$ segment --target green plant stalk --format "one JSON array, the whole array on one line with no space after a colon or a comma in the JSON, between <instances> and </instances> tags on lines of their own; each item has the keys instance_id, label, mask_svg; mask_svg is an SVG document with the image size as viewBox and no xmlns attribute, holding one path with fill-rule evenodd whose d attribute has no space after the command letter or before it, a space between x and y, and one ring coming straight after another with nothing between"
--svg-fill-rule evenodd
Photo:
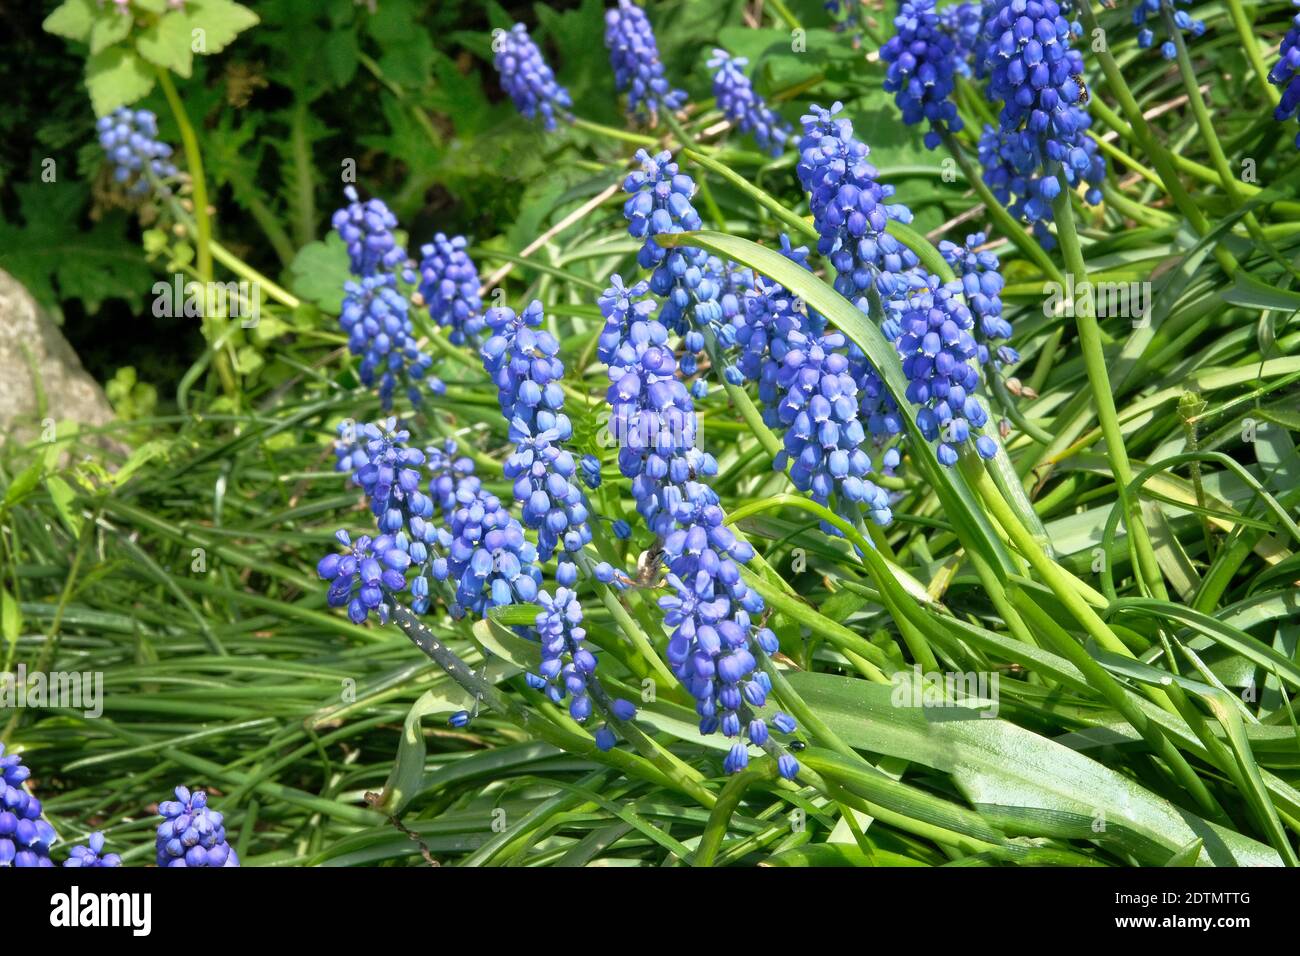
<instances>
[{"instance_id":1,"label":"green plant stalk","mask_svg":"<svg viewBox=\"0 0 1300 956\"><path fill-rule=\"evenodd\" d=\"M850 523L823 506L803 496L785 494L749 503L729 513L727 523L735 523L753 514L785 506L795 507L817 515L836 528L853 543L860 553L862 562L867 566L887 604L914 659L928 671L939 671L940 667L929 644L905 609L911 599L904 595L902 601L894 599L892 592L897 583L883 560L868 540Z\"/></svg>"},{"instance_id":2,"label":"green plant stalk","mask_svg":"<svg viewBox=\"0 0 1300 956\"><path fill-rule=\"evenodd\" d=\"M1113 391L1106 369L1100 329L1096 318L1093 299L1090 294L1076 298L1074 309L1079 341L1097 414L1106 445L1107 456L1117 481L1128 528L1137 551L1138 569L1150 593L1163 598L1168 597L1139 506L1128 500L1124 490L1132 480L1132 472L1117 415ZM1070 188L1063 171L1057 171L1060 191L1053 201L1057 232L1067 267L1080 285L1087 281L1088 274L1075 226L1069 198Z\"/></svg>"},{"instance_id":3,"label":"green plant stalk","mask_svg":"<svg viewBox=\"0 0 1300 956\"><path fill-rule=\"evenodd\" d=\"M1136 139L1155 167L1169 195L1200 237L1210 232L1209 222L1179 180L1168 152L1157 141L1108 46L1104 44L1095 52L1112 94L1116 97ZM1234 275L1240 266L1228 250L1216 243L1213 254L1222 268L1230 275ZM1101 30L1089 3L1080 3L1078 12L1089 35Z\"/></svg>"},{"instance_id":4,"label":"green plant stalk","mask_svg":"<svg viewBox=\"0 0 1300 956\"><path fill-rule=\"evenodd\" d=\"M680 773L667 773L644 758L616 748L607 752L601 752L592 738L576 734L536 715L509 697L500 693L492 683L482 680L434 635L432 631L399 604L393 611L393 620L413 644L440 667L469 693L480 696L485 703L529 734L570 753L578 754L615 767L623 772L682 793L711 809L716 800L713 794L697 782Z\"/></svg>"},{"instance_id":5,"label":"green plant stalk","mask_svg":"<svg viewBox=\"0 0 1300 956\"><path fill-rule=\"evenodd\" d=\"M951 133L944 133L943 138L945 146L961 168L963 173L986 207L990 216L1003 234L1010 241L1042 270L1046 276L1063 286L1064 278L1042 246L1011 215L993 194Z\"/></svg>"},{"instance_id":6,"label":"green plant stalk","mask_svg":"<svg viewBox=\"0 0 1300 956\"><path fill-rule=\"evenodd\" d=\"M1134 656L1070 583L1071 576L1052 561L1039 549L1032 535L1019 526L1014 514L1003 500L979 461L966 452L959 463L970 482L1043 580L1084 629L1103 649L1130 659ZM1040 630L1053 644L1051 650L1065 658L1083 673L1088 682L1114 706L1167 764L1204 812L1215 818L1223 818L1223 813L1202 781L1161 729L1136 706L1116 680L1073 639L1058 639L1051 625ZM1152 688L1148 696L1171 713L1182 715L1178 704L1187 702L1171 700L1169 688L1163 691Z\"/></svg>"},{"instance_id":7,"label":"green plant stalk","mask_svg":"<svg viewBox=\"0 0 1300 956\"><path fill-rule=\"evenodd\" d=\"M201 153L196 135L170 75L166 69L158 67L156 71L159 83L179 128L193 190L196 252L196 266L202 281L211 282L213 277L212 256L212 232L206 181ZM223 353L216 353L214 357L216 369L228 396L234 400L238 394L238 388L228 357ZM209 318L205 315L203 321L205 338L211 343L215 338Z\"/></svg>"},{"instance_id":8,"label":"green plant stalk","mask_svg":"<svg viewBox=\"0 0 1300 956\"><path fill-rule=\"evenodd\" d=\"M789 29L800 29L800 22L783 0L770 0L770 4L772 8Z\"/></svg>"},{"instance_id":9,"label":"green plant stalk","mask_svg":"<svg viewBox=\"0 0 1300 956\"><path fill-rule=\"evenodd\" d=\"M1225 0L1233 23L1241 45L1252 66L1256 81L1260 87L1266 100L1275 108L1280 100L1280 95L1275 87L1270 83L1258 42L1240 0Z\"/></svg>"},{"instance_id":10,"label":"green plant stalk","mask_svg":"<svg viewBox=\"0 0 1300 956\"><path fill-rule=\"evenodd\" d=\"M263 289L270 298L291 309L297 309L302 303L299 299L231 252L214 239L210 245L213 258L232 272Z\"/></svg>"},{"instance_id":11,"label":"green plant stalk","mask_svg":"<svg viewBox=\"0 0 1300 956\"><path fill-rule=\"evenodd\" d=\"M728 831L730 820L750 786L760 782L771 781L776 778L777 771L776 760L765 759L749 764L746 768L729 779L719 794L691 861L693 867L711 867Z\"/></svg>"},{"instance_id":12,"label":"green plant stalk","mask_svg":"<svg viewBox=\"0 0 1300 956\"><path fill-rule=\"evenodd\" d=\"M643 146L659 146L659 140L653 137L600 124L575 116L570 122L575 128L582 129L606 137Z\"/></svg>"},{"instance_id":13,"label":"green plant stalk","mask_svg":"<svg viewBox=\"0 0 1300 956\"><path fill-rule=\"evenodd\" d=\"M1021 591L1018 603L1047 640L1050 650L1072 663L1082 674L1089 687L1095 690L1119 712L1164 761L1166 769L1193 797L1202 812L1218 821L1228 822L1226 815L1203 782L1160 728L1139 706L1121 684L1080 645L1025 594ZM1147 696L1173 713L1185 718L1196 715L1188 712L1187 701L1181 695L1176 701L1160 697L1161 691L1146 687ZM1176 690L1176 685L1171 685L1166 690Z\"/></svg>"},{"instance_id":14,"label":"green plant stalk","mask_svg":"<svg viewBox=\"0 0 1300 956\"><path fill-rule=\"evenodd\" d=\"M211 245L212 233L207 188L201 154L196 135L169 72L159 66L156 70L159 83L179 128L191 179L195 209L197 270L204 281L211 281L213 275Z\"/></svg>"},{"instance_id":15,"label":"green plant stalk","mask_svg":"<svg viewBox=\"0 0 1300 956\"><path fill-rule=\"evenodd\" d=\"M1178 67L1198 129L1209 153L1223 189L1234 207L1239 207L1243 201L1238 178L1233 174L1200 90L1191 59L1182 36L1182 31L1178 29L1167 7L1162 7L1162 15L1175 47ZM1256 242L1270 251L1274 258L1281 259L1263 233L1253 212L1248 212L1242 220L1251 236Z\"/></svg>"}]
</instances>

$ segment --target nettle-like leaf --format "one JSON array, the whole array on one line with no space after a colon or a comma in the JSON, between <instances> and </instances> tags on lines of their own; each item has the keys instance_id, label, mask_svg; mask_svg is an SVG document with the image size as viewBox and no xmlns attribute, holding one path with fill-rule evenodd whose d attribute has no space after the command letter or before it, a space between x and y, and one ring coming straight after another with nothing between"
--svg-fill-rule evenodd
<instances>
[{"instance_id":1,"label":"nettle-like leaf","mask_svg":"<svg viewBox=\"0 0 1300 956\"><path fill-rule=\"evenodd\" d=\"M187 78L191 75L195 41L191 19L183 9L169 12L140 33L136 41L136 49L140 55L154 65L170 70L180 76Z\"/></svg>"},{"instance_id":2,"label":"nettle-like leaf","mask_svg":"<svg viewBox=\"0 0 1300 956\"><path fill-rule=\"evenodd\" d=\"M23 223L0 222L0 268L15 276L39 304L61 321L61 302L80 299L91 314L108 298L122 298L138 309L142 290L150 287L151 271L136 246L124 239L124 218L122 214L109 215L89 229L81 229L80 216L89 192L86 183L55 184L27 183L16 186Z\"/></svg>"},{"instance_id":3,"label":"nettle-like leaf","mask_svg":"<svg viewBox=\"0 0 1300 956\"><path fill-rule=\"evenodd\" d=\"M155 74L148 64L135 52L123 46L114 46L93 55L87 60L85 80L96 116L105 116L121 106L132 104L145 96L154 88Z\"/></svg>"},{"instance_id":4,"label":"nettle-like leaf","mask_svg":"<svg viewBox=\"0 0 1300 956\"><path fill-rule=\"evenodd\" d=\"M47 16L43 23L43 29L49 33L79 42L88 42L100 9L95 0L66 0L62 4Z\"/></svg>"},{"instance_id":5,"label":"nettle-like leaf","mask_svg":"<svg viewBox=\"0 0 1300 956\"><path fill-rule=\"evenodd\" d=\"M98 3L94 0L66 0L43 21L46 32L89 45L85 79L96 115L102 116L142 98L154 87L157 69L164 69L187 79L191 75L194 54L209 55L222 51L242 32L260 21L255 12L233 0L189 0L183 7L172 9L165 0L133 0L126 12L112 3Z\"/></svg>"},{"instance_id":6,"label":"nettle-like leaf","mask_svg":"<svg viewBox=\"0 0 1300 956\"><path fill-rule=\"evenodd\" d=\"M188 0L185 11L191 32L191 47L195 53L206 55L218 53L232 42L240 33L259 22L258 16L251 10L232 0Z\"/></svg>"},{"instance_id":7,"label":"nettle-like leaf","mask_svg":"<svg viewBox=\"0 0 1300 956\"><path fill-rule=\"evenodd\" d=\"M351 278L347 251L342 239L332 230L323 241L314 241L301 248L290 266L290 286L295 295L304 300L315 304L322 310L334 316L340 311L344 283Z\"/></svg>"}]
</instances>

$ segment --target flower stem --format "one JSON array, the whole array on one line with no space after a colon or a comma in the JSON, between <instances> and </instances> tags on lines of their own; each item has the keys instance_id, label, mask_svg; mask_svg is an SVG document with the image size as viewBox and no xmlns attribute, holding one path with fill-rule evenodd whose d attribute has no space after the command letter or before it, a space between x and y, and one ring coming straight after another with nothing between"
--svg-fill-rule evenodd
<instances>
[{"instance_id":1,"label":"flower stem","mask_svg":"<svg viewBox=\"0 0 1300 956\"><path fill-rule=\"evenodd\" d=\"M1168 152L1160 145L1146 120L1113 55L1106 44L1102 44L1095 51L1111 92L1117 99L1136 139L1153 164L1168 193L1200 237L1207 234L1212 230L1208 221L1179 179ZM1229 251L1216 242L1213 253L1222 268L1231 276L1240 267ZM1095 35L1100 28L1089 3L1079 3L1078 12L1089 34Z\"/></svg>"},{"instance_id":2,"label":"flower stem","mask_svg":"<svg viewBox=\"0 0 1300 956\"><path fill-rule=\"evenodd\" d=\"M165 68L157 67L157 73L159 82L179 128L192 186L194 202L196 257L197 270L203 282L211 282L213 277L212 256L212 234L208 195L201 153L195 132L169 73ZM214 351L214 363L226 394L233 400L237 398L239 391L228 356L224 351ZM212 344L216 338L210 318L205 314L202 320L205 337Z\"/></svg>"},{"instance_id":3,"label":"flower stem","mask_svg":"<svg viewBox=\"0 0 1300 956\"><path fill-rule=\"evenodd\" d=\"M1247 18L1240 0L1226 0L1234 27L1244 51L1252 66L1256 81L1262 90L1266 99L1275 108L1280 100L1280 95L1275 87L1270 83L1260 50L1259 43Z\"/></svg>"},{"instance_id":4,"label":"flower stem","mask_svg":"<svg viewBox=\"0 0 1300 956\"><path fill-rule=\"evenodd\" d=\"M943 140L945 145L962 170L968 181L984 203L991 217L1005 236L1024 254L1043 270L1044 274L1052 280L1064 285L1064 278L1041 245L1011 215L993 194L951 133L943 133Z\"/></svg>"},{"instance_id":5,"label":"flower stem","mask_svg":"<svg viewBox=\"0 0 1300 956\"><path fill-rule=\"evenodd\" d=\"M1095 313L1095 302L1088 285L1089 292L1075 297L1074 308L1081 351L1099 422L1106 444L1107 456L1116 479L1128 529L1136 547L1139 572L1151 594L1164 598L1168 597L1137 501L1129 502L1124 490L1132 480L1132 471L1119 423L1112 386L1107 373L1100 328ZM1063 171L1057 171L1060 191L1053 201L1057 231L1068 271L1073 275L1077 289L1088 282L1087 267L1083 257L1070 202L1070 188Z\"/></svg>"}]
</instances>

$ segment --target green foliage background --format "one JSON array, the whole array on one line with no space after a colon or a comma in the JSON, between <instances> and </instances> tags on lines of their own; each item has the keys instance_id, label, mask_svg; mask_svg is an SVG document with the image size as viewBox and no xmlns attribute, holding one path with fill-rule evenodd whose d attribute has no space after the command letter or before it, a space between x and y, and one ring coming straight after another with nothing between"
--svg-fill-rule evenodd
<instances>
[{"instance_id":1,"label":"green foliage background","mask_svg":"<svg viewBox=\"0 0 1300 956\"><path fill-rule=\"evenodd\" d=\"M1024 381L1042 380L993 406L1014 419L994 478L1008 497L1000 513L979 473L941 470L918 448L891 487L900 494L895 525L860 559L774 471L735 399L716 387L701 407L705 443L720 457L719 494L763 558L754 582L771 607L806 748L799 759L821 786L782 787L758 771L735 786L719 775L722 740L698 737L685 695L668 692L641 710L647 731L688 768L687 781L657 782L630 750L622 767L603 761L582 730L522 686L529 651L496 621L471 629L438 618L437 634L504 692L537 708L551 737L530 732L491 707L460 731L445 718L473 701L393 628L357 627L327 608L313 568L337 527L365 528L369 513L331 468L334 425L379 416L375 397L359 387L335 323L347 259L327 228L351 160L362 192L390 203L415 249L435 231L468 234L486 274L621 175L634 146L586 126L543 135L503 100L490 60L490 29L526 21L590 125L626 126L608 73L600 0L544 3L271 0L252 4L259 22L212 56L194 57L179 88L197 132L220 242L286 293L233 348L239 396L224 395L195 321L152 316L151 282L192 262L194 247L123 204L106 177L84 81L85 46L41 32L50 5L6 5L14 53L0 61L12 108L0 114L0 261L57 317L122 419L97 432L60 424L51 439L0 448L0 633L6 661L105 673L104 718L57 710L8 714L4 741L20 744L65 845L100 827L130 866L152 859L150 806L180 781L212 788L242 858L255 866L481 864L1216 865L1293 863L1300 824L1297 623L1300 384L1294 279L1297 160L1255 87L1239 83L1250 65L1218 4L1195 54L1220 135L1260 173L1251 200L1275 249L1260 247L1210 173L1179 169L1244 271L1229 278L1157 184L1114 162L1105 206L1079 211L1089 274L1153 284L1156 306L1149 332L1107 323L1102 344L1125 442L1137 470L1165 597L1156 599L1135 570L1074 324L1043 312L1044 269L1009 245L999 247ZM714 45L750 58L757 88L794 121L808 102L843 101L875 164L926 233L973 209L979 200L899 118L878 62L830 24L817 0L787 4L808 30L803 54L771 6L756 25L741 0L663 0L650 6L668 73L701 104L711 96L706 62ZM501 286L510 305L541 297L563 342L577 448L614 460L597 439L605 371L592 357L598 314L591 300L611 272L636 268L615 197L518 265ZM688 170L709 185L722 226L700 244L779 277L882 362L880 332L820 281L773 260L773 238L807 213L789 154L771 162L734 132ZM448 399L417 420L422 439L456 435L497 490L507 429L475 357L444 360ZM909 673L922 646L951 666L1002 677L998 719L938 720L891 704L889 678ZM1169 148L1204 171L1210 162L1169 64L1134 46L1125 10L1102 11L1130 85ZM610 686L633 696L653 665L627 647L625 618L592 600L588 624ZM1255 32L1274 48L1292 14L1285 3L1247 3ZM635 519L623 481L610 478L598 495L602 515ZM158 114L164 141L182 136L159 88L139 102ZM654 623L653 593L626 599L636 621ZM641 528L619 555L631 566L651 541ZM945 234L953 239L986 224L979 210ZM999 532L1021 520L1031 537L1007 543ZM1018 559L1044 546L1052 573ZM1112 99L1088 58L1095 99ZM1087 624L1068 595L1097 609ZM1128 136L1115 147L1145 161Z\"/></svg>"}]
</instances>

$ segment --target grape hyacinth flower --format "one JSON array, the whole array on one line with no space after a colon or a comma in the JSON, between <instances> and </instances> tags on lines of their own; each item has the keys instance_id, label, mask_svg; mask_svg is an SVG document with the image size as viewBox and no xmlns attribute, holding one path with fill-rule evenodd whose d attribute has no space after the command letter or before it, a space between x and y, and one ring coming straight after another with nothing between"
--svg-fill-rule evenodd
<instances>
[{"instance_id":1,"label":"grape hyacinth flower","mask_svg":"<svg viewBox=\"0 0 1300 956\"><path fill-rule=\"evenodd\" d=\"M896 32L880 50L881 59L888 64L883 90L894 93L905 124L913 125L925 120L929 128L923 137L928 149L937 148L945 132L958 132L964 127L953 100L958 59L955 40L941 25L939 16L934 9L934 0L905 0L894 20Z\"/></svg>"},{"instance_id":2,"label":"grape hyacinth flower","mask_svg":"<svg viewBox=\"0 0 1300 956\"><path fill-rule=\"evenodd\" d=\"M56 836L52 827L42 819L42 805L39 799L29 794L22 784L32 775L18 754L5 755L5 746L0 742L0 867L53 867L48 851Z\"/></svg>"},{"instance_id":3,"label":"grape hyacinth flower","mask_svg":"<svg viewBox=\"0 0 1300 956\"><path fill-rule=\"evenodd\" d=\"M68 858L64 863L63 867L78 868L107 868L120 867L121 860L119 855L113 853L103 854L105 839L101 832L95 830L88 839L88 845L78 845L73 847Z\"/></svg>"},{"instance_id":4,"label":"grape hyacinth flower","mask_svg":"<svg viewBox=\"0 0 1300 956\"><path fill-rule=\"evenodd\" d=\"M983 4L979 2L963 2L956 4L951 4L938 12L940 26L954 41L954 64L957 74L964 76L972 76L974 65L982 56L980 35L983 19Z\"/></svg>"},{"instance_id":5,"label":"grape hyacinth flower","mask_svg":"<svg viewBox=\"0 0 1300 956\"><path fill-rule=\"evenodd\" d=\"M652 27L643 10L629 0L618 0L618 5L606 10L605 45L609 50L617 91L628 93L627 110L629 115L640 120L653 122L660 108L672 112L681 108L686 102L686 92L671 88L665 77Z\"/></svg>"},{"instance_id":6,"label":"grape hyacinth flower","mask_svg":"<svg viewBox=\"0 0 1300 956\"><path fill-rule=\"evenodd\" d=\"M1155 44L1155 33L1145 25L1149 17L1162 22L1162 6L1170 12L1177 29L1194 37L1201 37L1205 31L1205 23L1199 19L1192 18L1186 10L1178 9L1175 3L1190 6L1192 0L1137 0L1132 13L1132 23L1138 27L1138 46L1146 50ZM1162 56L1167 60L1174 60L1177 55L1177 48L1172 38L1167 38L1160 46Z\"/></svg>"},{"instance_id":7,"label":"grape hyacinth flower","mask_svg":"<svg viewBox=\"0 0 1300 956\"><path fill-rule=\"evenodd\" d=\"M1274 112L1275 120L1282 121L1294 116L1300 108L1300 13L1297 13L1280 46L1280 60L1274 65L1269 74L1269 79L1272 84L1282 90L1280 101ZM1295 145L1300 148L1300 132L1295 137Z\"/></svg>"},{"instance_id":8,"label":"grape hyacinth flower","mask_svg":"<svg viewBox=\"0 0 1300 956\"><path fill-rule=\"evenodd\" d=\"M400 535L384 534L374 539L365 534L353 541L346 530L338 530L334 537L346 551L327 555L317 563L317 575L328 583L327 602L331 607L346 607L351 622L362 625L373 611L383 623L387 623L392 609L390 596L404 589L406 585L405 573L411 565L411 556Z\"/></svg>"},{"instance_id":9,"label":"grape hyacinth flower","mask_svg":"<svg viewBox=\"0 0 1300 956\"><path fill-rule=\"evenodd\" d=\"M700 249L691 247L664 248L655 240L655 236L701 229L702 221L691 203L696 183L681 171L667 150L652 157L642 148L635 154L640 167L627 175L622 189L630 194L624 205L624 215L629 223L628 232L633 238L645 240L636 258L640 267L651 271L650 290L664 299L658 321L685 339L687 354L683 358L683 374L694 374L696 354L706 346L703 330L711 327L723 340L731 334L722 324L728 313L739 314L740 302L735 296L735 285L745 283L743 270L730 270Z\"/></svg>"},{"instance_id":10,"label":"grape hyacinth flower","mask_svg":"<svg viewBox=\"0 0 1300 956\"><path fill-rule=\"evenodd\" d=\"M601 465L599 459L591 454L585 454L578 461L582 479L587 487L592 490L599 488L602 482Z\"/></svg>"},{"instance_id":11,"label":"grape hyacinth flower","mask_svg":"<svg viewBox=\"0 0 1300 956\"><path fill-rule=\"evenodd\" d=\"M379 422L362 425L358 430L359 441L346 459L352 467L352 479L366 494L381 533L395 534L409 528L412 518L418 517L427 521L433 517L433 500L420 490L421 467L426 461L424 453L407 445L410 437L409 431L398 426L397 420L391 417Z\"/></svg>"},{"instance_id":12,"label":"grape hyacinth flower","mask_svg":"<svg viewBox=\"0 0 1300 956\"><path fill-rule=\"evenodd\" d=\"M423 246L418 270L420 294L434 323L450 330L449 341L458 346L477 339L485 325L482 313L482 303L479 293L480 281L477 267L467 253L467 240L462 236L449 237L437 232L432 242Z\"/></svg>"},{"instance_id":13,"label":"grape hyacinth flower","mask_svg":"<svg viewBox=\"0 0 1300 956\"><path fill-rule=\"evenodd\" d=\"M986 126L979 153L989 187L1011 212L1029 222L1042 237L1039 224L1050 217L1050 206L1062 187L1056 176L1059 168L1070 187L1087 182L1086 202L1098 205L1107 165L1086 133L1091 121L1081 104L1087 96L1081 55L1069 45L1073 27L1054 0L996 0L987 12L983 31L989 100L1003 102L998 131Z\"/></svg>"},{"instance_id":14,"label":"grape hyacinth flower","mask_svg":"<svg viewBox=\"0 0 1300 956\"><path fill-rule=\"evenodd\" d=\"M836 118L843 106L837 102L828 110L814 104L802 119L804 134L799 144L800 158L796 171L803 189L808 192L815 226L819 235L818 251L830 261L837 273L833 287L865 313L870 313L869 293L873 285L886 304L916 286L919 261L914 253L885 231L889 219L910 223L912 214L904 205L887 202L894 192L893 186L877 183L877 170L868 162L869 148L854 137L852 123L846 118Z\"/></svg>"},{"instance_id":15,"label":"grape hyacinth flower","mask_svg":"<svg viewBox=\"0 0 1300 956\"><path fill-rule=\"evenodd\" d=\"M378 394L385 410L391 410L395 392L399 384L403 385L406 396L416 407L423 403L425 389L435 395L443 394L446 385L436 376L429 373L434 360L418 347L414 327L409 316L409 302L397 288L396 277L389 273L377 273L345 284L339 326L348 338L350 352L361 359L358 369L359 379L368 387L378 385Z\"/></svg>"},{"instance_id":16,"label":"grape hyacinth flower","mask_svg":"<svg viewBox=\"0 0 1300 956\"><path fill-rule=\"evenodd\" d=\"M425 449L426 469L430 476L428 491L434 506L434 517L446 521L456 506L459 496L477 497L481 487L481 481L475 473L475 465L472 458L459 454L455 440L448 438L441 447L432 446Z\"/></svg>"},{"instance_id":17,"label":"grape hyacinth flower","mask_svg":"<svg viewBox=\"0 0 1300 956\"><path fill-rule=\"evenodd\" d=\"M406 250L397 242L395 231L398 227L397 219L382 200L374 198L361 203L355 186L347 185L343 191L350 204L333 213L332 226L344 241L348 251L351 270L354 275L363 279L381 272L394 272L400 268L405 269L407 258Z\"/></svg>"},{"instance_id":18,"label":"grape hyacinth flower","mask_svg":"<svg viewBox=\"0 0 1300 956\"><path fill-rule=\"evenodd\" d=\"M522 23L515 23L509 31L501 31L494 39L495 58L494 64L500 75L502 86L511 98L517 110L528 120L541 119L547 131L555 130L557 117L569 120L572 102L569 92L557 83L553 72L544 59Z\"/></svg>"},{"instance_id":19,"label":"grape hyacinth flower","mask_svg":"<svg viewBox=\"0 0 1300 956\"><path fill-rule=\"evenodd\" d=\"M779 156L792 132L791 126L756 93L743 68L748 62L747 58L731 56L727 51L715 48L707 65L714 70L713 89L718 107L740 132L753 135L759 146L774 156Z\"/></svg>"},{"instance_id":20,"label":"grape hyacinth flower","mask_svg":"<svg viewBox=\"0 0 1300 956\"><path fill-rule=\"evenodd\" d=\"M645 282L627 289L619 280L598 301L607 323L599 339L599 352L608 365L610 417L609 429L619 446L618 461L621 474L630 479L637 509L661 543L670 593L658 601L672 632L666 654L670 668L695 699L702 734L720 730L730 738L746 737L756 747L767 742L767 723L753 711L764 706L771 686L759 670L749 640L754 639L770 654L778 645L771 630L757 628L751 617L763 611L763 600L743 582L738 566L750 562L754 550L724 525L725 514L707 480L718 471L716 461L696 446L696 424L691 396L678 374L677 360L667 344L668 330L637 299L646 292ZM723 766L729 773L743 769L748 759L747 747L738 739ZM797 763L790 759L780 767L788 777L797 773ZM612 569L604 567L601 579L612 578Z\"/></svg>"},{"instance_id":21,"label":"grape hyacinth flower","mask_svg":"<svg viewBox=\"0 0 1300 956\"><path fill-rule=\"evenodd\" d=\"M1002 315L1001 292L1004 286L996 254L988 250L978 250L986 241L986 235L981 232L967 236L963 247L943 239L937 248L961 280L964 297L975 320L975 337L978 344L978 363L985 366L993 355L1000 364L1013 364L1019 361L1019 353L1008 344L995 345L1011 338L1013 331L1011 325Z\"/></svg>"},{"instance_id":22,"label":"grape hyacinth flower","mask_svg":"<svg viewBox=\"0 0 1300 956\"><path fill-rule=\"evenodd\" d=\"M545 563L561 547L566 556L577 555L591 540L588 502L579 484L576 460L563 445L572 435L572 426L564 411L563 364L558 357L559 343L541 326L545 318L540 300L535 300L521 313L502 307L488 310L487 323L492 333L481 349L485 369L497 385L500 407L510 425L509 437L517 446L504 465L504 476L513 482L514 498L521 503L524 526L537 530L539 559ZM556 576L560 584L570 587L576 579L577 567L567 556L558 562Z\"/></svg>"},{"instance_id":23,"label":"grape hyacinth flower","mask_svg":"<svg viewBox=\"0 0 1300 956\"><path fill-rule=\"evenodd\" d=\"M575 592L560 586L553 596L544 590L540 592L537 599L542 608L535 619L535 634L541 645L541 662L538 676L547 695L553 703L560 704L568 697L570 716L579 723L585 722L592 712L592 702L588 692L588 683L597 668L596 656L584 646L586 632L582 626L583 612Z\"/></svg>"},{"instance_id":24,"label":"grape hyacinth flower","mask_svg":"<svg viewBox=\"0 0 1300 956\"><path fill-rule=\"evenodd\" d=\"M838 32L849 32L853 34L855 47L860 41L861 21L864 0L825 0L823 6L832 19L832 29Z\"/></svg>"},{"instance_id":25,"label":"grape hyacinth flower","mask_svg":"<svg viewBox=\"0 0 1300 956\"><path fill-rule=\"evenodd\" d=\"M207 793L201 790L191 791L179 785L175 790L176 801L162 801L157 810L164 820L158 827L156 839L157 863L159 867L240 867L237 855L226 840L222 814L207 807Z\"/></svg>"},{"instance_id":26,"label":"grape hyacinth flower","mask_svg":"<svg viewBox=\"0 0 1300 956\"><path fill-rule=\"evenodd\" d=\"M962 290L961 283L942 284L937 277L930 276L927 290L917 292L907 301L900 319L900 335L896 344L908 382L906 398L918 406L917 424L926 439L937 442L936 455L943 465L955 465L959 457L955 445L961 445L973 437L972 430L981 428L989 417L976 394L980 377L973 360L978 358L978 348L971 332L973 321L970 310L958 297ZM996 456L996 444L989 436L980 435L974 439L979 456L987 459Z\"/></svg>"},{"instance_id":27,"label":"grape hyacinth flower","mask_svg":"<svg viewBox=\"0 0 1300 956\"><path fill-rule=\"evenodd\" d=\"M431 549L446 544L436 520L448 521L457 505L477 500L481 486L471 459L455 456L455 441L422 452L408 446L409 433L392 418L358 427L355 441L348 443L348 422L339 426L342 441L336 442L337 470L349 472L352 482L364 490L379 530L385 536L368 544L380 561L377 579L374 566L358 563L355 568L346 562L346 556L330 555L317 567L321 577L336 582L338 602L347 601L352 618L359 623L374 609L384 621L392 609L385 595L402 589L406 570L410 570L411 610L420 615L428 610L436 556ZM422 464L430 475L427 495L420 490ZM360 593L352 597L358 570L365 572ZM345 532L339 532L341 543L350 548Z\"/></svg>"},{"instance_id":28,"label":"grape hyacinth flower","mask_svg":"<svg viewBox=\"0 0 1300 956\"><path fill-rule=\"evenodd\" d=\"M133 110L121 106L111 114L100 118L96 125L100 143L113 166L113 178L117 183L125 185L130 196L137 198L147 195L155 189L155 181L163 196L171 193L165 181L176 176L178 171L170 159L173 148L159 140L156 115L148 110Z\"/></svg>"},{"instance_id":29,"label":"grape hyacinth flower","mask_svg":"<svg viewBox=\"0 0 1300 956\"><path fill-rule=\"evenodd\" d=\"M813 500L825 506L830 504L834 494L838 510L853 518L852 508L860 505L878 525L887 525L892 517L888 494L865 477L872 470L869 457L863 447L868 435L861 421L858 387L847 352L847 339L835 329L814 339L799 332L793 334L776 382L782 395L777 413L784 428L783 449L775 458L774 467L783 471L789 461L791 479L797 488L811 493Z\"/></svg>"},{"instance_id":30,"label":"grape hyacinth flower","mask_svg":"<svg viewBox=\"0 0 1300 956\"><path fill-rule=\"evenodd\" d=\"M491 607L530 602L537 598L542 578L536 549L526 538L519 522L510 515L495 495L482 492L474 497L459 501L447 528L437 530L437 543L445 555L434 559L432 563L434 577L441 581L450 581L456 591L450 612L458 620L469 612L481 618Z\"/></svg>"}]
</instances>

